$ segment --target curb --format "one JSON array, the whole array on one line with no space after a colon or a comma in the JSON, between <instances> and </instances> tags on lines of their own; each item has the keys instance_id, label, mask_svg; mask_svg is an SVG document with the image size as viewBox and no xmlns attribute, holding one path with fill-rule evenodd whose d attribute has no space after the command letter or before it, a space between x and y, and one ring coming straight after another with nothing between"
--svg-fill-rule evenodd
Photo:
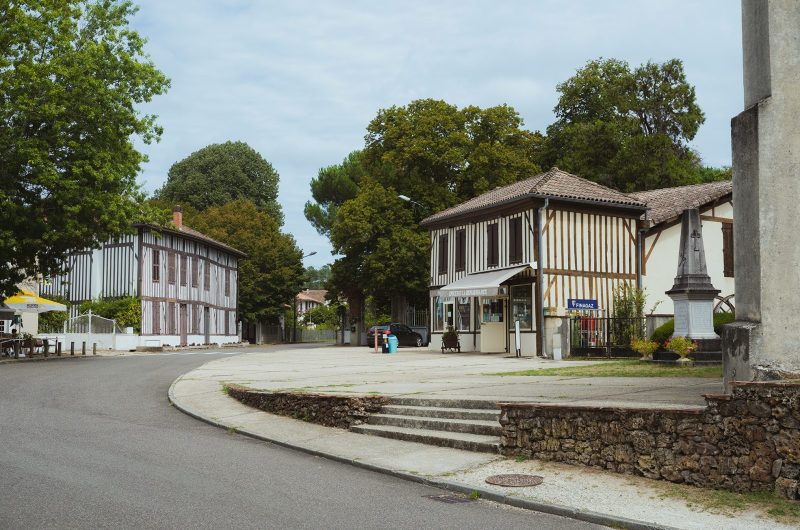
<instances>
[{"instance_id":1,"label":"curb","mask_svg":"<svg viewBox=\"0 0 800 530\"><path fill-rule=\"evenodd\" d=\"M472 496L476 491L480 499L487 500L514 507L616 528L622 528L630 530L680 530L673 527L663 526L611 515L554 504L544 503L507 495L483 488L478 488L452 481L428 478L397 470L378 466L371 464L266 437L246 429L235 428L237 433L268 443L363 469L438 488ZM189 416L206 423L227 430L230 426L205 416L180 403L176 398L174 392L175 385L184 376L180 376L171 383L168 392L168 401L176 408Z\"/></svg>"}]
</instances>

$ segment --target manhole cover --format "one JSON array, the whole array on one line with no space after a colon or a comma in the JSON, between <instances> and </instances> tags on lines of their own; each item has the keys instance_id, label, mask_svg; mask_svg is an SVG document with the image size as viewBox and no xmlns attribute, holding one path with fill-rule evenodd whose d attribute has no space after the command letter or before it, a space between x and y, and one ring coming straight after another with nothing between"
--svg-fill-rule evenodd
<instances>
[{"instance_id":1,"label":"manhole cover","mask_svg":"<svg viewBox=\"0 0 800 530\"><path fill-rule=\"evenodd\" d=\"M543 477L534 475L518 474L503 474L491 476L485 479L485 482L494 485L509 487L527 487L540 485L543 481Z\"/></svg>"}]
</instances>

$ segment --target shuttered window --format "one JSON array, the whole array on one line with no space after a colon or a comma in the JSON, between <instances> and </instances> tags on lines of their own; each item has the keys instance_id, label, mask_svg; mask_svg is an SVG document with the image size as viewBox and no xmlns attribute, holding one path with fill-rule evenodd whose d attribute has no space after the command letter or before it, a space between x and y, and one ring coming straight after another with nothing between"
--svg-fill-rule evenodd
<instances>
[{"instance_id":1,"label":"shuttered window","mask_svg":"<svg viewBox=\"0 0 800 530\"><path fill-rule=\"evenodd\" d=\"M519 217L515 218L509 219L509 263L519 263L523 260L522 243L522 219Z\"/></svg>"},{"instance_id":2,"label":"shuttered window","mask_svg":"<svg viewBox=\"0 0 800 530\"><path fill-rule=\"evenodd\" d=\"M192 281L191 283L192 287L198 287L199 283L199 259L197 256L193 256L192 261Z\"/></svg>"},{"instance_id":3,"label":"shuttered window","mask_svg":"<svg viewBox=\"0 0 800 530\"><path fill-rule=\"evenodd\" d=\"M200 317L202 312L202 308L199 304L195 304L192 308L192 329L194 334L200 334Z\"/></svg>"},{"instance_id":4,"label":"shuttered window","mask_svg":"<svg viewBox=\"0 0 800 530\"><path fill-rule=\"evenodd\" d=\"M722 223L723 255L723 261L724 277L734 277L734 250L733 227L733 223Z\"/></svg>"},{"instance_id":5,"label":"shuttered window","mask_svg":"<svg viewBox=\"0 0 800 530\"><path fill-rule=\"evenodd\" d=\"M456 271L464 271L466 263L466 230L462 229L456 231L456 239L455 262L455 267Z\"/></svg>"},{"instance_id":6,"label":"shuttered window","mask_svg":"<svg viewBox=\"0 0 800 530\"><path fill-rule=\"evenodd\" d=\"M168 302L167 305L167 335L175 335L175 302Z\"/></svg>"},{"instance_id":7,"label":"shuttered window","mask_svg":"<svg viewBox=\"0 0 800 530\"><path fill-rule=\"evenodd\" d=\"M152 324L152 333L156 335L160 334L161 330L160 325L160 302L154 301L152 304L152 310L153 308L152 315L153 319Z\"/></svg>"},{"instance_id":8,"label":"shuttered window","mask_svg":"<svg viewBox=\"0 0 800 530\"><path fill-rule=\"evenodd\" d=\"M180 255L180 285L185 286L187 285L188 261L188 257L185 255Z\"/></svg>"},{"instance_id":9,"label":"shuttered window","mask_svg":"<svg viewBox=\"0 0 800 530\"><path fill-rule=\"evenodd\" d=\"M157 249L152 249L152 282L160 282L160 251Z\"/></svg>"},{"instance_id":10,"label":"shuttered window","mask_svg":"<svg viewBox=\"0 0 800 530\"><path fill-rule=\"evenodd\" d=\"M438 274L446 274L448 266L448 234L444 234L439 236L439 242L438 265Z\"/></svg>"},{"instance_id":11,"label":"shuttered window","mask_svg":"<svg viewBox=\"0 0 800 530\"><path fill-rule=\"evenodd\" d=\"M498 223L494 223L487 226L487 267L497 266L499 262L498 227Z\"/></svg>"},{"instance_id":12,"label":"shuttered window","mask_svg":"<svg viewBox=\"0 0 800 530\"><path fill-rule=\"evenodd\" d=\"M230 296L231 278L230 270L229 269L225 269L225 285L224 292L225 296Z\"/></svg>"},{"instance_id":13,"label":"shuttered window","mask_svg":"<svg viewBox=\"0 0 800 530\"><path fill-rule=\"evenodd\" d=\"M206 259L205 261L204 259L204 290L208 291L209 289L210 291L210 260Z\"/></svg>"},{"instance_id":14,"label":"shuttered window","mask_svg":"<svg viewBox=\"0 0 800 530\"><path fill-rule=\"evenodd\" d=\"M176 280L176 269L175 260L176 256L174 252L170 251L167 256L168 262L167 267L168 265L168 282L171 284L175 284Z\"/></svg>"}]
</instances>

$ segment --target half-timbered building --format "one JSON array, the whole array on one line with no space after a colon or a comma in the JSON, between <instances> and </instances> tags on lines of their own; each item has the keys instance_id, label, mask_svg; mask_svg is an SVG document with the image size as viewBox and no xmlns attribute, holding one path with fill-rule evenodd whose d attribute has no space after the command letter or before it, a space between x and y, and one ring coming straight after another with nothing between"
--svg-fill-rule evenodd
<instances>
[{"instance_id":1,"label":"half-timbered building","mask_svg":"<svg viewBox=\"0 0 800 530\"><path fill-rule=\"evenodd\" d=\"M515 351L515 323L520 322L520 353L527 354L544 351L544 315L562 313L569 300L592 299L605 308L610 308L614 290L622 284L635 285L638 277L638 222L646 210L644 203L630 196L554 168L542 174L491 191L429 217L421 223L430 230L431 242L431 348L440 348L442 332L453 326L460 333L462 350L489 352Z\"/></svg>"},{"instance_id":2,"label":"half-timbered building","mask_svg":"<svg viewBox=\"0 0 800 530\"><path fill-rule=\"evenodd\" d=\"M141 345L182 345L238 342L237 315L238 287L238 261L245 254L182 224L181 210L175 209L171 228L165 228L142 224L135 224L135 233L106 242L99 249L75 252L68 257L66 274L47 279L39 286L42 296L59 295L70 301L73 317L82 301L135 295L141 301Z\"/></svg>"}]
</instances>

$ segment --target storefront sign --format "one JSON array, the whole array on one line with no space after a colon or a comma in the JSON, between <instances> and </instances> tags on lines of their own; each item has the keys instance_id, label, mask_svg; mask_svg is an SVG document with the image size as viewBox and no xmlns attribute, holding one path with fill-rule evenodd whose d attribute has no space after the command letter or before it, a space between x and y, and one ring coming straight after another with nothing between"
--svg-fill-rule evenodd
<instances>
[{"instance_id":1,"label":"storefront sign","mask_svg":"<svg viewBox=\"0 0 800 530\"><path fill-rule=\"evenodd\" d=\"M567 309L574 310L598 310L598 303L596 299L568 299Z\"/></svg>"}]
</instances>

